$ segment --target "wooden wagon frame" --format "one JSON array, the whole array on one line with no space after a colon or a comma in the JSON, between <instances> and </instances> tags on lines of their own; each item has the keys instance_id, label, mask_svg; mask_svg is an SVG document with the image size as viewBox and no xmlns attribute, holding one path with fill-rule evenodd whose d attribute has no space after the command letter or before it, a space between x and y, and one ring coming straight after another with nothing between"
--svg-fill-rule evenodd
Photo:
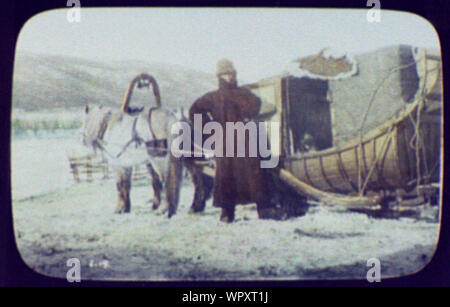
<instances>
[{"instance_id":1,"label":"wooden wagon frame","mask_svg":"<svg viewBox=\"0 0 450 307\"><path fill-rule=\"evenodd\" d=\"M389 206L404 207L421 204L427 201L435 201L438 196L441 177L440 166L442 151L442 81L440 56L423 50L420 59L414 63L420 80L415 100L406 104L398 114L383 124L348 141L326 149L312 152L294 152L291 127L296 124L289 115L290 110L289 99L289 83L292 77L287 74L247 86L253 91L273 105L277 111L270 115L265 121L280 121L280 139L278 144L270 144L279 153L281 162L280 179L301 194L331 205L341 205L351 209L366 208L377 208ZM380 87L376 87L368 104L371 105Z\"/></svg>"}]
</instances>

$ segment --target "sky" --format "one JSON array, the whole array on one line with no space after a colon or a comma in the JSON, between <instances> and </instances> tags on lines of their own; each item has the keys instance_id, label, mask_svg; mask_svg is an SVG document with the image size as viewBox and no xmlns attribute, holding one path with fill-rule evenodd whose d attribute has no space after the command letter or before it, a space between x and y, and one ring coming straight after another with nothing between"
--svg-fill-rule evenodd
<instances>
[{"instance_id":1,"label":"sky","mask_svg":"<svg viewBox=\"0 0 450 307\"><path fill-rule=\"evenodd\" d=\"M387 46L399 44L407 44L439 50L439 38L432 25L422 17L410 13L381 10L380 22L368 23L367 18L368 9L353 10L335 9L298 9L192 8L80 8L80 22L69 22L67 18L68 9L60 9L43 12L30 18L20 32L15 51L26 51L45 54L62 55L103 61L142 60L150 63L154 62L181 65L191 69L214 74L217 61L223 58L231 59L238 72L238 79L247 82L254 82L263 78L283 73L289 62L303 56L314 54L325 48L356 54Z\"/></svg>"}]
</instances>

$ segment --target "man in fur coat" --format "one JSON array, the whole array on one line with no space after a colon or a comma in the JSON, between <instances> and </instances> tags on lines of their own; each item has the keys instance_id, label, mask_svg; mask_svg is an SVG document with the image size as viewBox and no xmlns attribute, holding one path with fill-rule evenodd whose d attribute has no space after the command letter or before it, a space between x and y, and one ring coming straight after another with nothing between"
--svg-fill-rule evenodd
<instances>
[{"instance_id":1,"label":"man in fur coat","mask_svg":"<svg viewBox=\"0 0 450 307\"><path fill-rule=\"evenodd\" d=\"M206 94L195 101L189 111L190 119L193 123L195 114L201 114L204 123L205 119L212 120L219 123L223 131L223 157L216 157L216 170L214 182L213 200L214 205L222 208L221 221L230 223L234 220L236 204L243 204L256 203L259 218L268 219L266 218L280 219L282 214L272 199L274 186L271 177L267 169L261 168L259 157L249 157L249 137L247 132L245 138L245 157L237 157L237 136L235 130L234 145L234 157L226 157L226 143L227 135L226 122L234 123L239 122L246 123L258 115L261 105L261 100L248 89L237 87L236 72L230 60L224 59L217 63L217 75L220 89Z\"/></svg>"}]
</instances>

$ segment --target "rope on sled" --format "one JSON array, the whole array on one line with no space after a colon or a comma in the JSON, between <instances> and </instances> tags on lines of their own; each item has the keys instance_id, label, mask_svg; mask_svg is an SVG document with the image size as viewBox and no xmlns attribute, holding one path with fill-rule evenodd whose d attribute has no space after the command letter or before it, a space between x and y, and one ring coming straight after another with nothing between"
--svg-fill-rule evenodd
<instances>
[{"instance_id":1,"label":"rope on sled","mask_svg":"<svg viewBox=\"0 0 450 307\"><path fill-rule=\"evenodd\" d=\"M361 125L359 130L360 138L359 148L361 153L357 156L362 158L363 144L363 133L369 112L377 94L388 78L395 72L409 67L418 63L423 60L425 63L425 72L423 85L419 99L414 102L417 104L417 122L413 122L415 132L410 142L415 138L417 177L420 177L420 147L424 147L422 142L422 146L418 146L420 132L419 130L420 126L420 113L422 109L425 98L426 81L427 75L426 54L425 52L423 57L410 63L396 67L389 71L388 73L379 83L372 94L369 100L368 106L361 122ZM364 195L367 185L380 158L384 155L393 136L393 130L396 124L394 121L388 129L390 135L384 141L380 155L376 155L363 182L362 181L362 170L361 163L358 163L358 187L360 196ZM418 181L419 186L420 181Z\"/></svg>"}]
</instances>

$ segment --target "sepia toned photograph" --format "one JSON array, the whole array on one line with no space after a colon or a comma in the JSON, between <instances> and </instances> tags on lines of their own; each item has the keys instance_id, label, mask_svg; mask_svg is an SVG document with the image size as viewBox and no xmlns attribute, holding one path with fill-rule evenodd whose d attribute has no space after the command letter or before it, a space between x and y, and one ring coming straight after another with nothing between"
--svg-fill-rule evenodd
<instances>
[{"instance_id":1,"label":"sepia toned photograph","mask_svg":"<svg viewBox=\"0 0 450 307\"><path fill-rule=\"evenodd\" d=\"M88 280L167 281L365 280L372 282L415 274L427 266L436 251L441 223L443 140L441 47L438 35L429 21L412 13L378 9L184 8L85 8L76 6L42 12L29 19L22 28L15 49L11 115L11 184L13 221L16 244L24 264L39 274L74 282Z\"/></svg>"}]
</instances>

